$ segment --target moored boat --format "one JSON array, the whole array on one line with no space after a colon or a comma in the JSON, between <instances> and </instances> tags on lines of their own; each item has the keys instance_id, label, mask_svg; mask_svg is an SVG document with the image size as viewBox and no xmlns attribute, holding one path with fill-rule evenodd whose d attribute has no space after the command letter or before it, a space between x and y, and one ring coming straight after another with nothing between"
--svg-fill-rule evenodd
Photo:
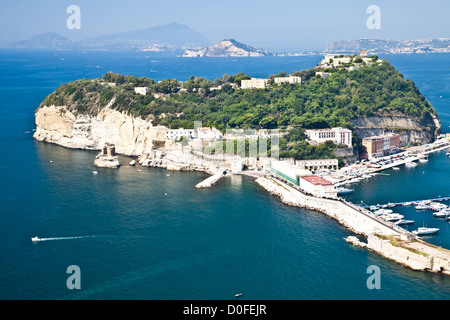
<instances>
[{"instance_id":1,"label":"moored boat","mask_svg":"<svg viewBox=\"0 0 450 320\"><path fill-rule=\"evenodd\" d=\"M395 224L398 225L409 225L414 224L414 220L408 220L403 219L396 221Z\"/></svg>"},{"instance_id":2,"label":"moored boat","mask_svg":"<svg viewBox=\"0 0 450 320\"><path fill-rule=\"evenodd\" d=\"M433 234L439 231L439 228L434 228L420 227L416 230L412 231L415 235L424 235Z\"/></svg>"}]
</instances>

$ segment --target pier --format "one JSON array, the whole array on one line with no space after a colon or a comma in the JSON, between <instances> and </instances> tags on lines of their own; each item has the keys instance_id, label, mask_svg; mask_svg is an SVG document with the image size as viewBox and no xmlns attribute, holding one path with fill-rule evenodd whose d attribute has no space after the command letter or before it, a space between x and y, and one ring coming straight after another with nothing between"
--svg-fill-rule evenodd
<instances>
[{"instance_id":1,"label":"pier","mask_svg":"<svg viewBox=\"0 0 450 320\"><path fill-rule=\"evenodd\" d=\"M450 201L450 196L447 197L440 197L431 199L421 200L409 201L394 203L371 205L364 205L362 206L366 209L375 210L387 208L391 208L400 206L404 206L415 205L415 206L420 205L427 209L434 211L438 211L438 209L431 206L427 206L427 204L425 203Z\"/></svg>"},{"instance_id":2,"label":"pier","mask_svg":"<svg viewBox=\"0 0 450 320\"><path fill-rule=\"evenodd\" d=\"M257 178L256 183L271 193L279 197L283 203L324 213L355 233L366 237L367 243L360 241L355 237L347 240L358 246L371 250L387 258L414 270L425 271L450 275L450 250L435 246L423 241L412 233L392 223L375 216L374 214L363 207L359 207L342 199L332 199L309 196L297 189L277 179L266 177ZM442 201L449 198L437 198Z\"/></svg>"},{"instance_id":3,"label":"pier","mask_svg":"<svg viewBox=\"0 0 450 320\"><path fill-rule=\"evenodd\" d=\"M205 188L209 188L210 187L226 176L227 172L228 171L220 171L209 177L196 185L195 187L199 189Z\"/></svg>"}]
</instances>

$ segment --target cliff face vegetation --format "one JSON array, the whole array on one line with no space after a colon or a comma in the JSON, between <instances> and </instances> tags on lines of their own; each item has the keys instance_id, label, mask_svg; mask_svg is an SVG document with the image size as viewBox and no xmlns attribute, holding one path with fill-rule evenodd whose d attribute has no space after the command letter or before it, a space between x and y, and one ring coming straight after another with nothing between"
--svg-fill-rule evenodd
<instances>
[{"instance_id":1,"label":"cliff face vegetation","mask_svg":"<svg viewBox=\"0 0 450 320\"><path fill-rule=\"evenodd\" d=\"M207 79L192 77L184 83L173 79L166 79L158 83L148 78L108 73L101 79L85 79L63 84L45 99L37 110L47 106L64 106L64 112L71 112L74 116L95 117L106 107L124 114L151 122L153 126L160 125L170 128L193 128L195 121L202 121L204 126L213 126L223 131L228 128L281 129L288 133L280 139L281 155L298 159L316 157L318 152L323 157L334 157L332 150L338 147L334 145L310 146L305 142L303 132L307 129L342 127L354 130L354 147L357 148L362 137L373 134L381 134L383 130L404 133L404 143L432 141L440 126L434 109L411 80L406 79L387 62L383 61L350 72L342 68L326 70L332 75L325 79L316 75L317 68L292 73L302 78L302 84L285 84L279 85L272 83L265 89L235 89L234 87L249 76L242 73L230 76L226 74L213 82ZM134 87L148 87L149 93L145 95L136 94Z\"/></svg>"}]
</instances>

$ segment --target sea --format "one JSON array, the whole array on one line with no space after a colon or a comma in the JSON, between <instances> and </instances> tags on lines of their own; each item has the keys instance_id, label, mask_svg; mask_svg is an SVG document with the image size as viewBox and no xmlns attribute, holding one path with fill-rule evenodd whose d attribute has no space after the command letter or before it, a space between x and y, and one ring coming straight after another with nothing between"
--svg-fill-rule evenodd
<instances>
[{"instance_id":1,"label":"sea","mask_svg":"<svg viewBox=\"0 0 450 320\"><path fill-rule=\"evenodd\" d=\"M197 172L170 172L163 169L125 166L115 170L94 167L93 162L97 152L71 149L35 141L32 137L35 128L34 112L44 98L61 84L78 79L100 77L108 71L152 78L158 80L170 78L185 81L192 75L214 80L225 74L245 73L255 77L263 77L283 71L290 72L311 68L321 60L321 56L240 58L194 58L166 57L155 53L133 52L0 50L0 292L1 300L120 300L233 300L238 292L247 300L415 300L422 299L441 300L450 298L450 277L411 270L369 251L351 246L343 240L352 233L336 221L320 213L285 205L257 185L252 177L242 176L227 177L210 189L198 190L193 187L208 175ZM429 162L414 168L391 170L352 186L354 193L345 197L356 204L379 204L450 196L450 159L443 151L430 156ZM450 131L450 54L384 55L406 78L411 79L437 111L445 133ZM418 212L411 206L394 209L416 223L409 230L422 226L441 228L438 234L423 238L428 242L450 249L450 224L445 220L434 218L430 211ZM369 286L373 266L377 267L379 287ZM131 159L121 156L121 162L128 163ZM36 235L44 241L31 242Z\"/></svg>"}]
</instances>

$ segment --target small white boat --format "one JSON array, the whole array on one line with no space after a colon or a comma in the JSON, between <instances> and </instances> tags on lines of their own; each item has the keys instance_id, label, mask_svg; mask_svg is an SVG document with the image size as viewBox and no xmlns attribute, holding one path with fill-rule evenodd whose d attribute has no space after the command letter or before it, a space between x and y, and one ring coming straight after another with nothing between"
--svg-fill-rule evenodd
<instances>
[{"instance_id":1,"label":"small white boat","mask_svg":"<svg viewBox=\"0 0 450 320\"><path fill-rule=\"evenodd\" d=\"M234 296L236 297L241 297L242 295L242 293L239 293Z\"/></svg>"},{"instance_id":2,"label":"small white boat","mask_svg":"<svg viewBox=\"0 0 450 320\"><path fill-rule=\"evenodd\" d=\"M404 218L404 216L396 213L392 213L392 214L381 215L380 217L385 220L391 222L398 221Z\"/></svg>"},{"instance_id":3,"label":"small white boat","mask_svg":"<svg viewBox=\"0 0 450 320\"><path fill-rule=\"evenodd\" d=\"M406 202L402 205L407 206L411 206L412 204L412 202Z\"/></svg>"},{"instance_id":4,"label":"small white boat","mask_svg":"<svg viewBox=\"0 0 450 320\"><path fill-rule=\"evenodd\" d=\"M439 231L439 228L434 228L420 227L416 230L412 231L415 235L424 235L433 234Z\"/></svg>"},{"instance_id":5,"label":"small white boat","mask_svg":"<svg viewBox=\"0 0 450 320\"><path fill-rule=\"evenodd\" d=\"M393 211L389 209L380 209L376 211L373 213L379 216L382 215L391 214Z\"/></svg>"},{"instance_id":6,"label":"small white boat","mask_svg":"<svg viewBox=\"0 0 450 320\"><path fill-rule=\"evenodd\" d=\"M450 212L448 212L443 210L441 211L433 212L433 216L440 218L446 218L450 213Z\"/></svg>"},{"instance_id":7,"label":"small white boat","mask_svg":"<svg viewBox=\"0 0 450 320\"><path fill-rule=\"evenodd\" d=\"M171 174L167 174L165 175L169 177L170 175Z\"/></svg>"},{"instance_id":8,"label":"small white boat","mask_svg":"<svg viewBox=\"0 0 450 320\"><path fill-rule=\"evenodd\" d=\"M98 171L93 171L93 174L98 174Z\"/></svg>"},{"instance_id":9,"label":"small white boat","mask_svg":"<svg viewBox=\"0 0 450 320\"><path fill-rule=\"evenodd\" d=\"M418 164L414 162L408 162L404 164L406 165L404 166L409 167L416 167Z\"/></svg>"},{"instance_id":10,"label":"small white boat","mask_svg":"<svg viewBox=\"0 0 450 320\"><path fill-rule=\"evenodd\" d=\"M429 161L427 157L422 157L424 158L420 158L419 161L420 162L425 163Z\"/></svg>"},{"instance_id":11,"label":"small white boat","mask_svg":"<svg viewBox=\"0 0 450 320\"><path fill-rule=\"evenodd\" d=\"M41 240L40 238L36 236L37 237L33 237L31 238L32 242L37 242Z\"/></svg>"},{"instance_id":12,"label":"small white boat","mask_svg":"<svg viewBox=\"0 0 450 320\"><path fill-rule=\"evenodd\" d=\"M388 209L380 209L374 212L377 216L380 216L384 214L388 214L392 213L392 210Z\"/></svg>"},{"instance_id":13,"label":"small white boat","mask_svg":"<svg viewBox=\"0 0 450 320\"><path fill-rule=\"evenodd\" d=\"M133 160L128 164L131 166L135 166L136 162L137 161Z\"/></svg>"},{"instance_id":14,"label":"small white boat","mask_svg":"<svg viewBox=\"0 0 450 320\"><path fill-rule=\"evenodd\" d=\"M392 167L393 170L400 170L400 168L398 167Z\"/></svg>"},{"instance_id":15,"label":"small white boat","mask_svg":"<svg viewBox=\"0 0 450 320\"><path fill-rule=\"evenodd\" d=\"M414 207L416 208L414 209L419 210L426 210L429 208L423 205L418 205Z\"/></svg>"},{"instance_id":16,"label":"small white boat","mask_svg":"<svg viewBox=\"0 0 450 320\"><path fill-rule=\"evenodd\" d=\"M395 207L395 204L393 203L388 203L388 205L386 206L391 207Z\"/></svg>"},{"instance_id":17,"label":"small white boat","mask_svg":"<svg viewBox=\"0 0 450 320\"><path fill-rule=\"evenodd\" d=\"M399 225L409 225L414 224L414 221L412 220L407 220L401 219L401 220L394 222L394 224Z\"/></svg>"}]
</instances>

